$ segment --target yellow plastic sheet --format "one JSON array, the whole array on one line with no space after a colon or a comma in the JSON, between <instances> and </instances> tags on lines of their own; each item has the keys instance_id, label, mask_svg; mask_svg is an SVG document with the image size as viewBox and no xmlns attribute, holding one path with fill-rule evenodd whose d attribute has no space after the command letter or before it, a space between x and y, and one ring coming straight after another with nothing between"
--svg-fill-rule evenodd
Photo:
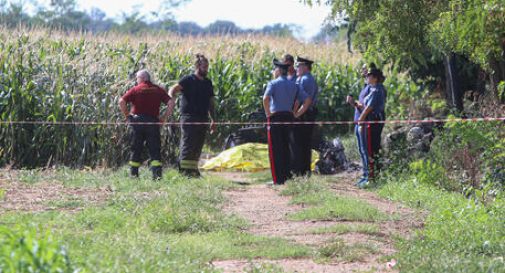
<instances>
[{"instance_id":1,"label":"yellow plastic sheet","mask_svg":"<svg viewBox=\"0 0 505 273\"><path fill-rule=\"evenodd\" d=\"M236 146L224 151L217 156L207 161L202 167L202 169L210 171L232 171L255 172L269 169L270 167L268 148L268 144L252 143L248 143L238 146ZM313 170L318 159L318 154L316 151L312 151L312 162L311 166Z\"/></svg>"}]
</instances>

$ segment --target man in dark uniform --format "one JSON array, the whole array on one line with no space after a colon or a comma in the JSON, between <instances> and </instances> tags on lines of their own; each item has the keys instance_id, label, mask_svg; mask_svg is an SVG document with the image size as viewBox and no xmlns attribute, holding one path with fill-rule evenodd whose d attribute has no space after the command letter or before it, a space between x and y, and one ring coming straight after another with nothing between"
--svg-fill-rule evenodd
<instances>
[{"instance_id":1,"label":"man in dark uniform","mask_svg":"<svg viewBox=\"0 0 505 273\"><path fill-rule=\"evenodd\" d=\"M161 179L162 173L162 169L160 149L160 126L156 124L143 125L138 123L150 123L165 122L169 113L168 109L163 116L159 117L160 111L159 111L161 103L168 104L170 99L166 91L158 86L153 84L150 79L150 75L147 70L141 70L136 75L137 85L125 93L119 101L120 108L127 121L134 123L131 127L133 136L131 148L130 172L133 177L138 177L138 171L141 164L141 153L146 141L150 157L150 166L152 171L153 179ZM132 110L128 111L127 103L132 103Z\"/></svg>"},{"instance_id":2,"label":"man in dark uniform","mask_svg":"<svg viewBox=\"0 0 505 273\"><path fill-rule=\"evenodd\" d=\"M290 150L290 146L294 144L291 125L281 124L274 124L281 122L293 122L294 118L303 115L311 103L311 99L301 90L299 90L294 82L287 79L288 65L274 59L273 63L275 67L273 73L274 80L270 81L267 86L263 99L263 104L267 120L268 139L271 171L274 184L284 184L286 180L290 178L290 172L289 162L291 155ZM303 105L293 114L293 109L294 103L296 99L303 101Z\"/></svg>"},{"instance_id":3,"label":"man in dark uniform","mask_svg":"<svg viewBox=\"0 0 505 273\"><path fill-rule=\"evenodd\" d=\"M312 137L315 125L313 124L301 124L294 127L295 146L291 160L292 170L295 175L301 176L310 175L311 171L311 149ZM312 102L306 112L297 119L298 121L307 122L315 122L317 114L316 102L317 104L318 87L316 82L311 73L313 61L305 58L297 57L296 63L297 69L297 82L298 88L302 90L310 97ZM295 103L295 111L297 110L302 101L297 100Z\"/></svg>"},{"instance_id":4,"label":"man in dark uniform","mask_svg":"<svg viewBox=\"0 0 505 273\"><path fill-rule=\"evenodd\" d=\"M178 92L182 93L182 97L180 101L181 123L181 139L179 165L179 171L183 174L190 177L200 177L200 173L198 169L198 164L208 128L207 125L184 124L192 122L209 122L209 115L211 122L211 133L213 133L215 126L214 122L215 118L215 107L213 86L211 81L207 78L209 63L207 59L204 55L196 54L195 73L184 77L168 91L172 99ZM175 103L173 100L169 108L171 113Z\"/></svg>"}]
</instances>

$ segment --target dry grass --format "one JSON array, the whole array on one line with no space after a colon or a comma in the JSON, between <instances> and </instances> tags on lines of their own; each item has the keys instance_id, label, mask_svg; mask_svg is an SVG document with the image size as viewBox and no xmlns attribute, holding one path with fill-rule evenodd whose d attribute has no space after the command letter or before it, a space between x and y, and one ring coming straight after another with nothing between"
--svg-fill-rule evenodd
<instances>
[{"instance_id":1,"label":"dry grass","mask_svg":"<svg viewBox=\"0 0 505 273\"><path fill-rule=\"evenodd\" d=\"M238 56L246 57L244 61L258 61L267 53L274 52L280 57L285 53L289 53L295 56L304 56L312 59L319 63L332 64L357 64L362 57L360 53L349 53L345 42L319 44L303 42L293 38L271 36L255 34L244 35L204 36L183 36L171 33L145 33L138 35L110 32L95 34L87 32L69 32L36 27L30 28L22 27L15 30L0 27L0 37L4 40L16 39L21 36L29 36L30 40L35 41L40 39L63 40L70 42L74 42L82 40L91 43L107 44L114 47L125 43L135 49L142 43L146 43L149 48L167 47L171 50L166 54L179 55L201 52L212 58L219 56L231 57Z\"/></svg>"}]
</instances>

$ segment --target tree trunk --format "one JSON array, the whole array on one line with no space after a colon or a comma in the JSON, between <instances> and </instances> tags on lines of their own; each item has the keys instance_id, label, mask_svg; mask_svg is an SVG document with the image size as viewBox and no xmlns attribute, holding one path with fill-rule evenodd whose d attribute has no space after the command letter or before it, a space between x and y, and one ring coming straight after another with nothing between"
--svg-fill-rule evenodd
<instances>
[{"instance_id":1,"label":"tree trunk","mask_svg":"<svg viewBox=\"0 0 505 273\"><path fill-rule=\"evenodd\" d=\"M456 69L456 57L454 53L450 53L444 57L444 62L446 85L446 100L448 105L460 111L464 110L463 109L463 93L460 86L458 73Z\"/></svg>"},{"instance_id":2,"label":"tree trunk","mask_svg":"<svg viewBox=\"0 0 505 273\"><path fill-rule=\"evenodd\" d=\"M493 93L493 97L498 101L501 103L505 103L505 96L501 96L501 99L499 93L498 86L500 82L505 81L505 61L493 60L491 61L490 62L490 66L492 71L490 74L490 78L491 88Z\"/></svg>"}]
</instances>

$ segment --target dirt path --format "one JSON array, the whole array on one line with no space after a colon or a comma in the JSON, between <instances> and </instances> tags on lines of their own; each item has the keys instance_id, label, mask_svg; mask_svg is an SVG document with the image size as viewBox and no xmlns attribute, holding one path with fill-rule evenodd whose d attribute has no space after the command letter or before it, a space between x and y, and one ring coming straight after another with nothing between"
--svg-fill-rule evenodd
<instances>
[{"instance_id":1,"label":"dirt path","mask_svg":"<svg viewBox=\"0 0 505 273\"><path fill-rule=\"evenodd\" d=\"M280 189L269 187L265 185L251 185L224 193L229 200L224 209L228 214L235 214L245 218L252 224L246 232L256 235L278 237L300 244L304 244L316 250L328 242L338 238L344 241L346 245L353 245L363 243L374 244L379 251L374 254L370 253L359 259L359 261L347 262L318 263L311 258L274 260L258 259L252 261L240 260L214 261L212 265L226 272L244 272L253 265L270 264L281 267L287 272L392 272L396 270L388 269L383 256L394 256L393 235L408 236L413 229L422 227L421 216L417 213L396 203L379 198L376 194L366 191L357 189L353 185L358 173L344 173L336 176L332 185L332 190L338 195L358 198L369 203L394 219L399 219L379 222L380 232L372 235L360 233L346 233L338 235L333 233L314 234L310 231L315 228L353 224L348 221L290 221L285 219L287 215L304 209L301 205L289 205L290 197L280 195ZM239 174L224 174L223 177L234 181L245 181Z\"/></svg>"},{"instance_id":2,"label":"dirt path","mask_svg":"<svg viewBox=\"0 0 505 273\"><path fill-rule=\"evenodd\" d=\"M102 204L112 193L109 188L88 188L66 187L59 182L51 181L39 183L33 185L21 182L15 177L11 177L8 175L4 174L0 176L0 189L2 192L0 195L0 214L8 211L33 212L49 211L54 210L73 212L82 210L86 205L93 204Z\"/></svg>"}]
</instances>

